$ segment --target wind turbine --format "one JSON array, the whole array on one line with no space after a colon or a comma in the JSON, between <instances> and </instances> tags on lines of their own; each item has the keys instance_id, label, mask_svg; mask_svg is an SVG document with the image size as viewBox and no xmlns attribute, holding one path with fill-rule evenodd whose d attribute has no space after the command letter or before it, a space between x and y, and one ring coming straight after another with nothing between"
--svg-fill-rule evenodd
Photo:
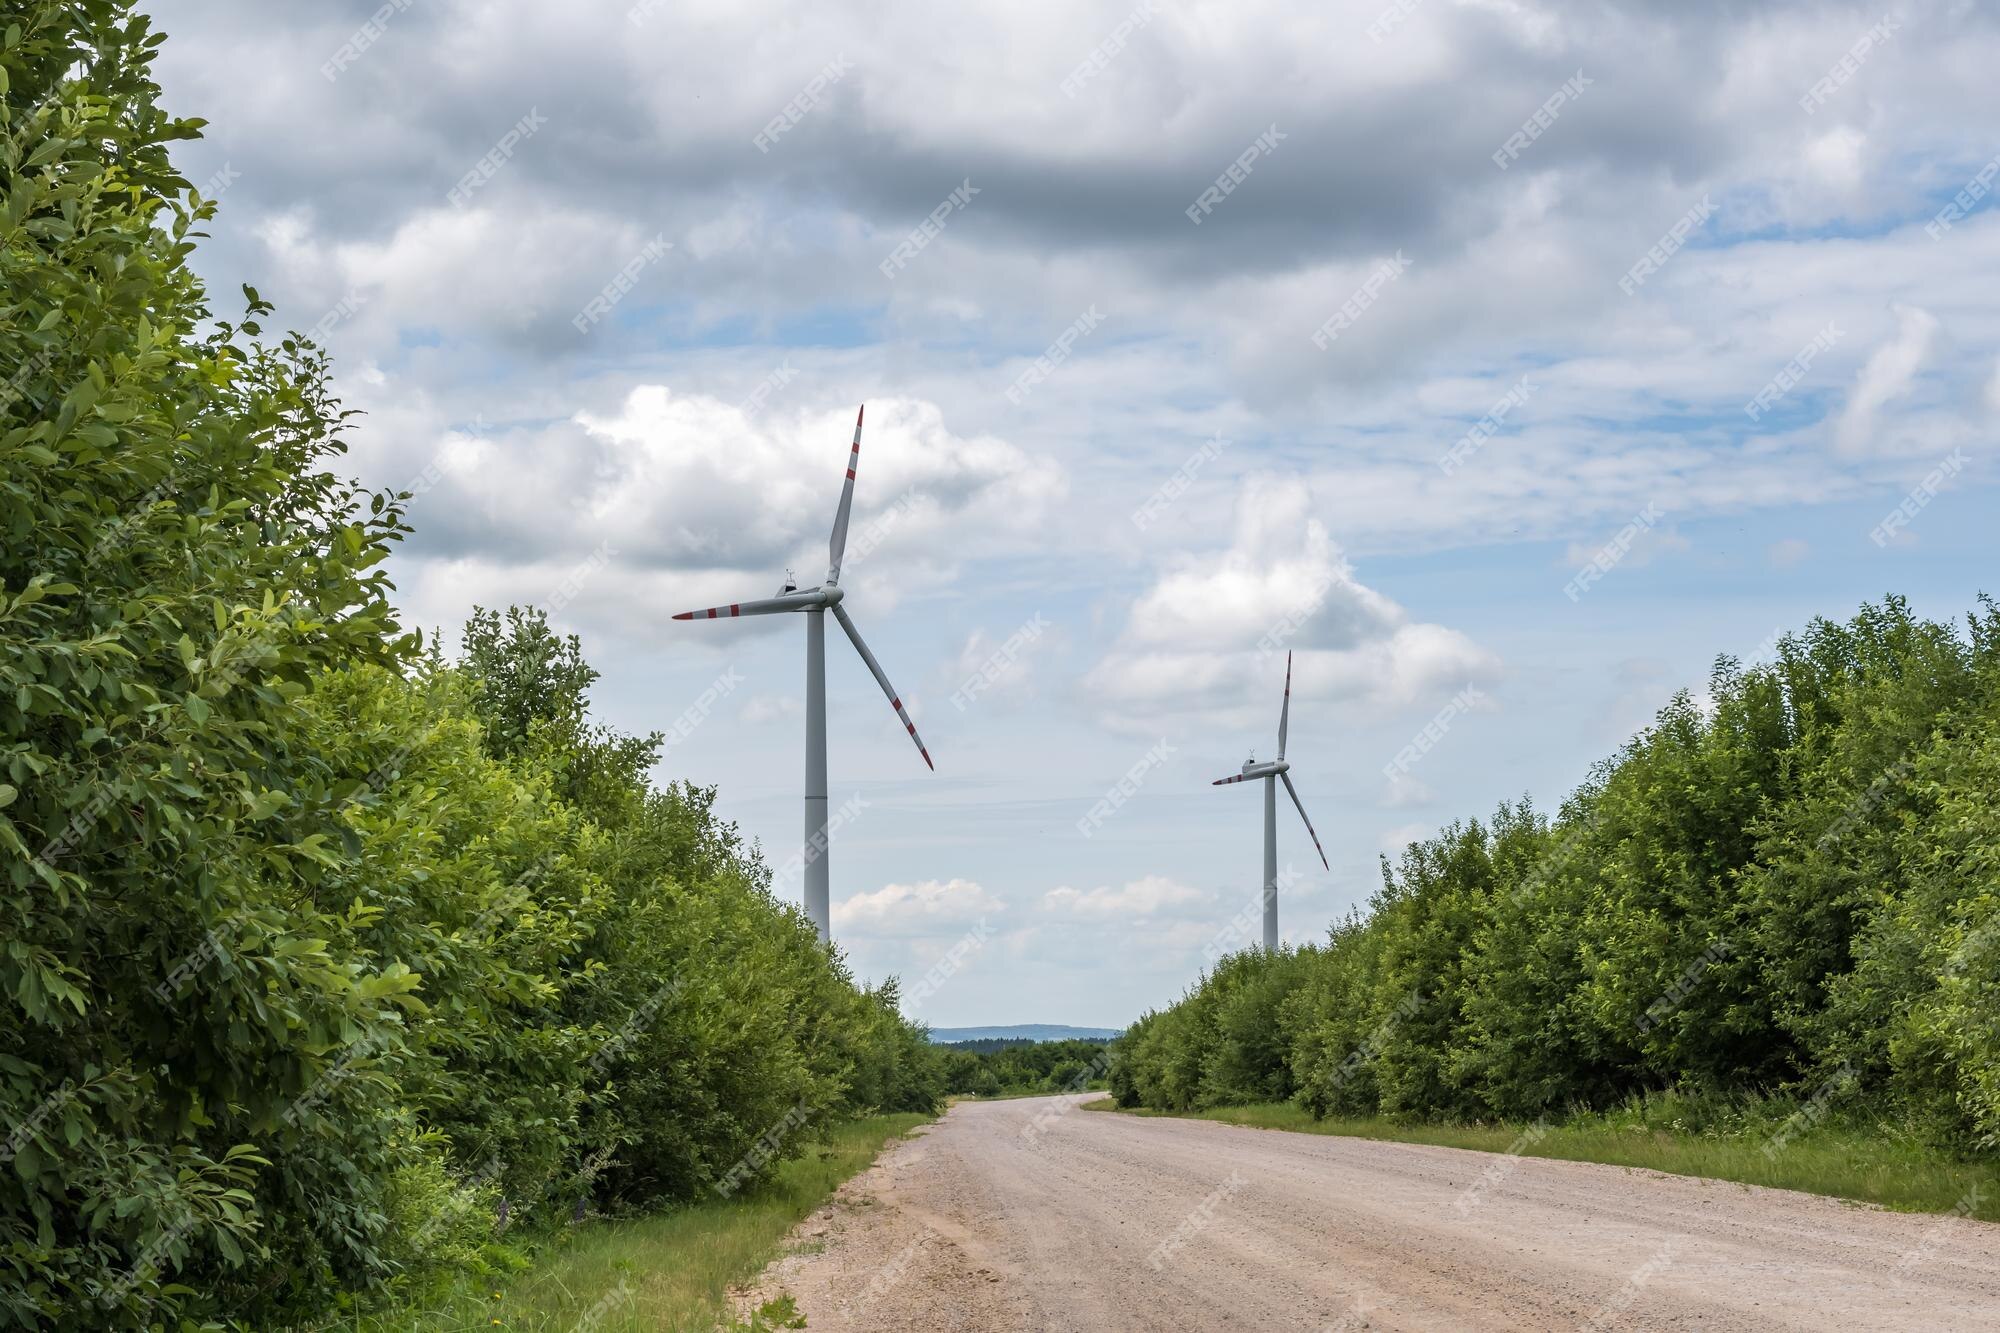
<instances>
[{"instance_id":1,"label":"wind turbine","mask_svg":"<svg viewBox=\"0 0 2000 1333\"><path fill-rule=\"evenodd\" d=\"M1311 836L1324 865L1330 872L1330 866L1289 774L1285 756L1288 725L1291 670L1291 655L1288 651L1284 699L1281 711L1276 760L1260 764L1252 757L1246 760L1239 774L1217 780L1211 785L1228 785L1261 778L1264 784L1263 853L1263 930L1265 951L1274 953L1278 949L1276 819L1275 782L1282 780Z\"/></svg>"},{"instance_id":2,"label":"wind turbine","mask_svg":"<svg viewBox=\"0 0 2000 1333\"><path fill-rule=\"evenodd\" d=\"M830 897L827 849L828 798L825 715L825 652L824 613L830 610L880 686L929 768L935 768L900 698L841 603L844 595L839 583L858 464L864 406L857 414L855 434L829 544L829 570L824 584L806 590L794 587L789 574L779 596L675 614L676 620L729 618L804 611L807 622L804 889L804 906L822 941L830 938Z\"/></svg>"}]
</instances>

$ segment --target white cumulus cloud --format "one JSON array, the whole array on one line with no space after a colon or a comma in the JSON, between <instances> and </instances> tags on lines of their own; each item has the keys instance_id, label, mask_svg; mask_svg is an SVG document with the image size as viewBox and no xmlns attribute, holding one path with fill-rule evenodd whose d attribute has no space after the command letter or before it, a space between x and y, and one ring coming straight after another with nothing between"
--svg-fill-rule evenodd
<instances>
[{"instance_id":1,"label":"white cumulus cloud","mask_svg":"<svg viewBox=\"0 0 2000 1333\"><path fill-rule=\"evenodd\" d=\"M871 936L933 935L978 924L981 919L1001 913L1007 908L1004 901L974 881L955 877L948 880L929 880L906 884L889 884L877 890L835 899L831 906L835 932Z\"/></svg>"},{"instance_id":2,"label":"white cumulus cloud","mask_svg":"<svg viewBox=\"0 0 2000 1333\"><path fill-rule=\"evenodd\" d=\"M1209 902L1210 895L1161 875L1149 875L1118 886L1101 886L1085 890L1064 886L1050 890L1043 896L1042 905L1053 912L1087 918L1104 918L1154 914L1180 907Z\"/></svg>"},{"instance_id":3,"label":"white cumulus cloud","mask_svg":"<svg viewBox=\"0 0 2000 1333\"><path fill-rule=\"evenodd\" d=\"M1273 707L1282 688L1285 650L1296 652L1294 692L1309 697L1404 703L1498 675L1498 657L1448 626L1414 621L1391 599L1362 583L1314 511L1313 497L1301 481L1263 478L1247 484L1237 504L1234 539L1224 551L1178 556L1133 603L1125 629L1114 646L1086 677L1110 721L1149 727L1162 711L1232 716L1248 705L1261 716Z\"/></svg>"}]
</instances>

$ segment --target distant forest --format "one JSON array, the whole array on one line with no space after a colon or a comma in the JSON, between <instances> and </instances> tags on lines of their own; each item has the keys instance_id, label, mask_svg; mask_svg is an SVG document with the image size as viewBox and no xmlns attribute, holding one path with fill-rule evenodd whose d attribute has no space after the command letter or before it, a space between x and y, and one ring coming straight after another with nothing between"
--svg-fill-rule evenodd
<instances>
[{"instance_id":1,"label":"distant forest","mask_svg":"<svg viewBox=\"0 0 2000 1333\"><path fill-rule=\"evenodd\" d=\"M1103 1086L1109 1062L1107 1041L1075 1039L1041 1042L1019 1039L986 1039L943 1045L946 1090L949 1095L995 1096L1064 1091Z\"/></svg>"}]
</instances>

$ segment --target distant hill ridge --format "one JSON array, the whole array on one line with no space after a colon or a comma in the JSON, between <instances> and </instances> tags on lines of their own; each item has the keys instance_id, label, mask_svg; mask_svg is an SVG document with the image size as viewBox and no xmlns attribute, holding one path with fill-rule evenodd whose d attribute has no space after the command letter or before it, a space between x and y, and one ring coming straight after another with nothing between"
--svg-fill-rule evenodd
<instances>
[{"instance_id":1,"label":"distant hill ridge","mask_svg":"<svg viewBox=\"0 0 2000 1333\"><path fill-rule=\"evenodd\" d=\"M930 1034L931 1042L939 1044L972 1041L1001 1040L1053 1041L1070 1039L1107 1040L1118 1036L1123 1029L1044 1024L1025 1024L1006 1026L949 1028L932 1028Z\"/></svg>"}]
</instances>

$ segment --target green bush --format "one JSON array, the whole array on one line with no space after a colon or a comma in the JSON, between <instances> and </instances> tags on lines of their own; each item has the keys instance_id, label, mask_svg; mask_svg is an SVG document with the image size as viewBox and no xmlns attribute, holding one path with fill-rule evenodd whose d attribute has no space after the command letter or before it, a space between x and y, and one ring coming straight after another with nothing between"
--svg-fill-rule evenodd
<instances>
[{"instance_id":1,"label":"green bush","mask_svg":"<svg viewBox=\"0 0 2000 1333\"><path fill-rule=\"evenodd\" d=\"M650 782L660 739L617 735L588 721L589 665L533 611L476 614L459 664L424 656L391 609L383 562L405 531L402 495L365 492L335 475L345 414L317 347L262 327L272 309L249 290L242 319L217 321L186 260L213 211L174 170L167 148L200 128L160 111L149 67L160 39L124 0L29 0L6 24L0 76L0 535L0 1124L0 1327L280 1326L518 1261L514 1242L591 1207L651 1206L761 1177L841 1118L865 1109L931 1110L942 1093L942 1061L897 1011L894 983L864 992L795 911L770 897L768 870L713 813L713 791Z\"/></svg>"},{"instance_id":2,"label":"green bush","mask_svg":"<svg viewBox=\"0 0 2000 1333\"><path fill-rule=\"evenodd\" d=\"M1701 702L1683 693L1548 820L1526 805L1501 805L1489 823L1456 824L1408 848L1362 916L1337 924L1320 946L1224 959L1175 1005L1141 1019L1117 1044L1110 1082L1121 1103L1177 1110L1291 1098L1315 1117L1380 1115L1465 1121L1643 1110L1702 1108L1702 1124L1779 1121L1828 1087L1843 1109L1912 1122L1935 1142L1977 1154L2000 1144L2000 827L1992 797L2000 769L2000 611L1987 599L1961 632L1919 619L1893 597L1842 625L1821 621L1781 642L1776 662L1749 668L1721 659Z\"/></svg>"}]
</instances>

